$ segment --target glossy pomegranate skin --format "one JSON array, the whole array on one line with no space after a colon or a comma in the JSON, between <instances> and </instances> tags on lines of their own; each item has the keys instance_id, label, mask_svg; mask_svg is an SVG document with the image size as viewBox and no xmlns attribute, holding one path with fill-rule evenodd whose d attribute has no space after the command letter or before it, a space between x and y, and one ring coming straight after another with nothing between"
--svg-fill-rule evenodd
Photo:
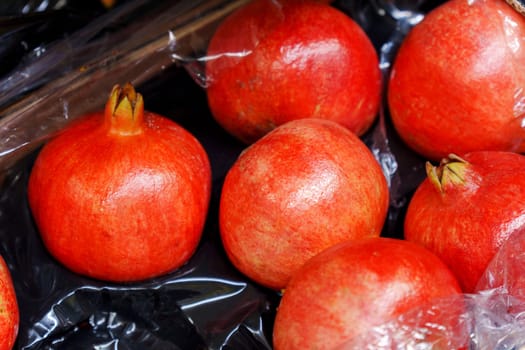
<instances>
[{"instance_id":1,"label":"glossy pomegranate skin","mask_svg":"<svg viewBox=\"0 0 525 350\"><path fill-rule=\"evenodd\" d=\"M207 52L209 59L206 64L208 102L213 116L228 132L247 143L253 142L277 126L291 120L302 118L322 118L337 121L359 135L363 134L372 125L378 111L381 91L381 75L376 51L366 33L347 15L329 5L316 1L282 1L256 0L239 9L223 21L211 39Z\"/></svg>"},{"instance_id":2,"label":"glossy pomegranate skin","mask_svg":"<svg viewBox=\"0 0 525 350\"><path fill-rule=\"evenodd\" d=\"M437 190L428 177L420 184L410 201L405 218L404 229L405 239L425 246L441 258L456 275L464 292L473 292L477 282L500 247L511 235L525 229L525 204L523 200L525 193L525 180L522 175L525 170L525 156L510 152L486 151L476 151L461 157L468 162L462 175L464 183L450 183L443 185L443 191Z\"/></svg>"},{"instance_id":3,"label":"glossy pomegranate skin","mask_svg":"<svg viewBox=\"0 0 525 350\"><path fill-rule=\"evenodd\" d=\"M388 87L388 102L393 124L398 133L407 145L428 159L438 161L450 153L463 154L467 152L481 150L493 150L522 152L524 148L525 132L524 124L525 74L522 68L525 64L525 19L502 0L451 0L434 9L409 32L400 47L394 62Z\"/></svg>"},{"instance_id":4,"label":"glossy pomegranate skin","mask_svg":"<svg viewBox=\"0 0 525 350\"><path fill-rule=\"evenodd\" d=\"M243 152L226 175L220 198L219 223L223 245L231 261L241 272L262 285L278 290L285 287L291 275L308 259L323 249L347 239L380 235L387 212L389 195L387 183L378 163L364 143L349 130L334 122L320 119L300 119L281 125L249 147Z\"/></svg>"},{"instance_id":5,"label":"glossy pomegranate skin","mask_svg":"<svg viewBox=\"0 0 525 350\"><path fill-rule=\"evenodd\" d=\"M20 318L17 298L10 272L4 259L0 257L0 350L11 350L15 343L18 334L19 326L19 318Z\"/></svg>"},{"instance_id":6,"label":"glossy pomegranate skin","mask_svg":"<svg viewBox=\"0 0 525 350\"><path fill-rule=\"evenodd\" d=\"M93 278L120 282L141 280L161 275L180 267L191 257L198 245L204 225L210 198L211 176L210 164L203 148L191 134L169 119L144 110L141 132L132 135L109 132L106 115L102 112L83 117L45 145L37 157L31 172L28 187L29 204L39 231L46 246L53 256L73 271Z\"/></svg>"},{"instance_id":7,"label":"glossy pomegranate skin","mask_svg":"<svg viewBox=\"0 0 525 350\"><path fill-rule=\"evenodd\" d=\"M452 273L439 258L421 246L402 240L382 237L346 241L327 249L308 261L294 275L284 293L277 311L273 332L274 349L343 349L342 344L347 344L371 331L373 326L381 325L399 315L418 307L422 308L436 298L447 297L457 295L461 292L457 281Z\"/></svg>"}]
</instances>

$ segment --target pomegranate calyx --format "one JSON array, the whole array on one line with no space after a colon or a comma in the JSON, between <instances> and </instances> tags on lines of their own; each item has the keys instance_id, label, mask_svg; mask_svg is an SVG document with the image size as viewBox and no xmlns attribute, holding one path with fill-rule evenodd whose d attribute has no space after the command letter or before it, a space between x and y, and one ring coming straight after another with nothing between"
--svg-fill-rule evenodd
<instances>
[{"instance_id":1,"label":"pomegranate calyx","mask_svg":"<svg viewBox=\"0 0 525 350\"><path fill-rule=\"evenodd\" d=\"M110 133L123 136L134 135L142 133L144 109L144 102L141 94L137 93L131 83L126 83L122 88L118 84L113 87L105 107L105 119L109 129Z\"/></svg>"},{"instance_id":2,"label":"pomegranate calyx","mask_svg":"<svg viewBox=\"0 0 525 350\"><path fill-rule=\"evenodd\" d=\"M437 190L441 193L445 193L445 187L452 185L463 185L466 181L465 173L469 165L467 161L454 154L451 154L447 157L442 159L438 166L433 166L430 162L426 162L425 166L427 177Z\"/></svg>"}]
</instances>

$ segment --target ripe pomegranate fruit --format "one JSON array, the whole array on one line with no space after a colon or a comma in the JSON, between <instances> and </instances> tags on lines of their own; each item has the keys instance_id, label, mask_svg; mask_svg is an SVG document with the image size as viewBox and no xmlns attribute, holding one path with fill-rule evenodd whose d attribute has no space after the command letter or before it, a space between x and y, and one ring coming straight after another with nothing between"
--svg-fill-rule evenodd
<instances>
[{"instance_id":1,"label":"ripe pomegranate fruit","mask_svg":"<svg viewBox=\"0 0 525 350\"><path fill-rule=\"evenodd\" d=\"M285 287L291 275L308 259L322 250L336 243L352 238L379 236L387 213L389 196L387 182L378 163L368 148L355 134L335 122L321 119L299 119L281 125L250 146L240 155L226 175L220 198L219 224L223 245L230 260L243 273L260 284L277 290Z\"/></svg>"},{"instance_id":2,"label":"ripe pomegranate fruit","mask_svg":"<svg viewBox=\"0 0 525 350\"><path fill-rule=\"evenodd\" d=\"M450 0L435 8L409 32L400 47L394 62L388 87L388 103L393 125L400 136L408 146L428 159L438 161L452 153L461 154L478 150L493 150L523 152L525 136L525 72L522 68L525 64L525 18L502 0Z\"/></svg>"},{"instance_id":3,"label":"ripe pomegranate fruit","mask_svg":"<svg viewBox=\"0 0 525 350\"><path fill-rule=\"evenodd\" d=\"M514 233L525 229L525 179L522 175L525 170L525 156L513 152L491 151L477 151L466 154L461 158L454 155L444 158L437 167L427 163L427 178L419 185L409 203L404 224L404 233L405 239L425 246L441 258L456 275L464 292L473 292L478 281L501 245Z\"/></svg>"},{"instance_id":4,"label":"ripe pomegranate fruit","mask_svg":"<svg viewBox=\"0 0 525 350\"><path fill-rule=\"evenodd\" d=\"M355 239L340 243L323 251L306 262L293 276L284 293L277 310L273 332L274 350L315 349L347 349L342 344L350 344L369 332L372 327L381 325L410 310L426 307L436 299L459 295L461 291L457 281L453 274L439 258L426 249L416 244L398 239L378 237L380 238ZM429 313L429 320L446 328L455 325L454 317L434 317ZM432 335L427 335L431 340L423 338L421 333L420 342L427 340L437 348L448 343L448 339L441 339ZM448 311L461 316L462 307ZM367 348L368 344L358 347L347 347L351 349ZM424 325L427 319L421 319L420 325Z\"/></svg>"},{"instance_id":5,"label":"ripe pomegranate fruit","mask_svg":"<svg viewBox=\"0 0 525 350\"><path fill-rule=\"evenodd\" d=\"M115 86L103 111L83 117L44 146L36 159L29 178L28 191L29 204L37 226L47 248L54 257L75 272L99 279L114 281L135 281L157 276L178 268L188 260L197 248L206 218L210 198L211 172L207 154L198 141L187 131L171 120L145 110L142 96L128 83L122 88Z\"/></svg>"},{"instance_id":6,"label":"ripe pomegranate fruit","mask_svg":"<svg viewBox=\"0 0 525 350\"><path fill-rule=\"evenodd\" d=\"M19 324L19 311L17 299L10 271L9 270L4 259L0 256L0 350L11 350L15 343L18 334Z\"/></svg>"},{"instance_id":7,"label":"ripe pomegranate fruit","mask_svg":"<svg viewBox=\"0 0 525 350\"><path fill-rule=\"evenodd\" d=\"M370 128L377 114L381 95L381 75L376 51L367 35L357 23L344 13L326 3L306 0L255 0L240 8L222 22L212 37L207 50L206 76L209 83L207 89L208 102L213 116L228 132L247 143L253 142L277 126L291 120L302 118L323 118L338 122L360 135Z\"/></svg>"}]
</instances>

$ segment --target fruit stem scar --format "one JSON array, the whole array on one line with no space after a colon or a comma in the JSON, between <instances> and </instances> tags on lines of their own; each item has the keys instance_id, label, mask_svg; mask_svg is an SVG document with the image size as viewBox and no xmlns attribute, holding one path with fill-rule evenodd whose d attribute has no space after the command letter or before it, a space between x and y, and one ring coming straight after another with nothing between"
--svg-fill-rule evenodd
<instances>
[{"instance_id":1,"label":"fruit stem scar","mask_svg":"<svg viewBox=\"0 0 525 350\"><path fill-rule=\"evenodd\" d=\"M142 133L144 110L144 104L142 95L136 92L133 86L128 82L121 88L117 83L113 88L107 101L105 109L105 121L110 133L113 134L123 136L136 135Z\"/></svg>"}]
</instances>

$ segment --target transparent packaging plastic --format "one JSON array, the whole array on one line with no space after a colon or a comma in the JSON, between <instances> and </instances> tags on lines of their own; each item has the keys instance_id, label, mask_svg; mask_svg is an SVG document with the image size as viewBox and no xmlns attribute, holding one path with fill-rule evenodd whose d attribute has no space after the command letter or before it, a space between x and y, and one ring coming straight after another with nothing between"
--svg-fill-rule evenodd
<instances>
[{"instance_id":1,"label":"transparent packaging plastic","mask_svg":"<svg viewBox=\"0 0 525 350\"><path fill-rule=\"evenodd\" d=\"M108 96L100 91L109 91L116 82L129 81L137 86L161 73L165 68L178 63L171 55L187 57L205 43L204 39L222 17L244 2L242 1L185 1L165 2L152 6L148 0L135 0L114 9L62 40L50 43L39 56L18 67L0 82L0 136L4 141L0 147L0 169L5 170L29 151L33 150L75 118L91 111L101 108Z\"/></svg>"},{"instance_id":2,"label":"transparent packaging plastic","mask_svg":"<svg viewBox=\"0 0 525 350\"><path fill-rule=\"evenodd\" d=\"M15 349L271 349L272 323L281 294L260 287L234 269L223 252L218 234L217 213L221 183L229 167L246 146L222 130L213 119L207 107L205 89L209 82L205 74L206 45L213 31L223 18L249 0L163 1L126 1L65 36L43 44L0 78L0 250L12 272L21 310L21 325ZM39 147L80 115L101 109L113 84L131 82L144 97L146 109L168 116L192 132L204 146L212 162L213 190L208 221L199 250L185 266L165 276L140 283L116 284L91 280L68 271L49 255L40 239L27 204L26 193L27 178ZM523 244L518 241L506 245L490 265L475 294L437 301L375 328L361 338L340 348L345 349L438 349L448 348L483 349L517 349L525 345L523 312L525 307L524 287L519 284ZM424 159L407 148L398 138L389 122L388 110L384 98L377 121L362 138L380 162L390 185L391 204L383 235L400 238L403 215L411 195L424 176ZM377 50L385 84L397 50L407 32L441 1L367 0L341 1L331 3L357 21L371 38ZM421 314L436 315L436 323L418 324Z\"/></svg>"},{"instance_id":3,"label":"transparent packaging plastic","mask_svg":"<svg viewBox=\"0 0 525 350\"><path fill-rule=\"evenodd\" d=\"M430 304L412 310L391 321L373 328L370 332L343 345L338 349L472 349L486 350L522 349L525 344L525 283L522 277L525 255L525 232L520 232L505 242L490 264L479 282L475 293L433 300Z\"/></svg>"}]
</instances>

